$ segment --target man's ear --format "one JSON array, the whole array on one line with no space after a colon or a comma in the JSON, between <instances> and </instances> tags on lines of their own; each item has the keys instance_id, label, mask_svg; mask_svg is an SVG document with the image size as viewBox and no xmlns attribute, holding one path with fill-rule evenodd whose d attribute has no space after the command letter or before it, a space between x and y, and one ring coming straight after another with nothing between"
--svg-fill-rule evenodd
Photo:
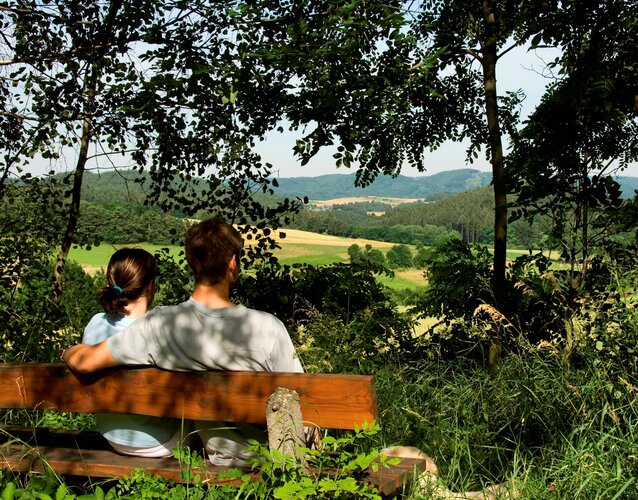
<instances>
[{"instance_id":1,"label":"man's ear","mask_svg":"<svg viewBox=\"0 0 638 500\"><path fill-rule=\"evenodd\" d=\"M233 255L229 262L228 267L228 269L235 280L237 276L239 269L239 263L236 255Z\"/></svg>"}]
</instances>

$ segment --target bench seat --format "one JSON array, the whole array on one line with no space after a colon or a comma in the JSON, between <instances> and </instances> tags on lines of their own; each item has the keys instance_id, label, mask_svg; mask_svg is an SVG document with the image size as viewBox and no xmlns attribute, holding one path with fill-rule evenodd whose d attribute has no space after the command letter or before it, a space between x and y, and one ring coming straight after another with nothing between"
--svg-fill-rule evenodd
<instances>
[{"instance_id":1,"label":"bench seat","mask_svg":"<svg viewBox=\"0 0 638 500\"><path fill-rule=\"evenodd\" d=\"M52 409L82 413L111 411L178 418L266 424L266 400L279 386L298 392L304 422L330 429L351 429L377 418L376 395L372 377L347 375L251 372L171 372L153 368L108 370L87 376L78 375L59 364L0 364L0 408ZM181 471L188 467L174 458L156 459L126 456L114 452L98 432L23 428L14 426L0 427L0 467L16 472L43 471L48 467L60 474L98 478L121 477L139 468L173 481L182 481ZM381 494L391 496L399 492L404 484L412 480L415 472L425 470L425 459L404 459L397 465L375 471L370 469L363 481L377 487ZM241 484L241 479L229 479L224 473L229 468L210 464L207 460L206 470L193 470L208 484ZM255 480L259 477L258 471L243 470Z\"/></svg>"}]
</instances>

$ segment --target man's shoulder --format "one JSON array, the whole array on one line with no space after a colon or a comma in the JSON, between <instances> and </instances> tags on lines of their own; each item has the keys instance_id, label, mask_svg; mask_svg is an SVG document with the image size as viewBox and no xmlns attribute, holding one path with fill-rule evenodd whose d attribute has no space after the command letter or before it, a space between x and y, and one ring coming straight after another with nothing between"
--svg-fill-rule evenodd
<instances>
[{"instance_id":1,"label":"man's shoulder","mask_svg":"<svg viewBox=\"0 0 638 500\"><path fill-rule=\"evenodd\" d=\"M272 328L279 330L285 330L283 323L274 315L268 312L256 309L249 308L244 306L236 306L237 308L241 308L242 312L246 317L250 318L251 321L258 322L263 325L267 325Z\"/></svg>"},{"instance_id":2,"label":"man's shoulder","mask_svg":"<svg viewBox=\"0 0 638 500\"><path fill-rule=\"evenodd\" d=\"M145 316L149 317L160 316L158 317L167 316L171 316L181 312L189 310L189 301L185 301L180 303L171 305L167 305L157 306L147 312Z\"/></svg>"},{"instance_id":3,"label":"man's shoulder","mask_svg":"<svg viewBox=\"0 0 638 500\"><path fill-rule=\"evenodd\" d=\"M245 315L253 316L263 318L277 318L270 313L261 310L255 309L241 305L238 305L233 308L239 313Z\"/></svg>"}]
</instances>

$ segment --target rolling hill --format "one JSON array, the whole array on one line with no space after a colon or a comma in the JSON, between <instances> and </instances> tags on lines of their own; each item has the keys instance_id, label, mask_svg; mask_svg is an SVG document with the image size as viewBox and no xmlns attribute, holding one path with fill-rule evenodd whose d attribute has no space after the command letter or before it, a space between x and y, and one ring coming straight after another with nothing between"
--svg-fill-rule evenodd
<instances>
[{"instance_id":1,"label":"rolling hill","mask_svg":"<svg viewBox=\"0 0 638 500\"><path fill-rule=\"evenodd\" d=\"M355 174L332 174L310 177L278 178L279 186L276 190L277 195L290 196L307 196L313 200L325 200L339 198L370 196L377 196L426 200L460 192L471 190L489 184L491 180L491 173L481 171L474 169L459 169L421 177L411 177L399 175L395 178L384 176L380 176L370 185L364 188L354 186Z\"/></svg>"},{"instance_id":2,"label":"rolling hill","mask_svg":"<svg viewBox=\"0 0 638 500\"><path fill-rule=\"evenodd\" d=\"M332 200L338 198L365 197L379 197L409 199L413 200L418 199L426 201L444 198L454 194L473 190L480 187L489 185L491 181L491 173L467 168L463 168L420 177L412 177L400 175L396 177L380 176L370 185L365 188L354 187L355 174L331 174L312 177L290 177L277 179L279 186L274 188L276 196L300 197L307 196L312 200ZM86 172L83 193L83 198L87 201L109 204L124 202L139 206L143 203L144 193L140 185L132 181L138 174L132 171L109 172L98 175ZM638 185L638 177L619 176L617 180L625 197L633 197Z\"/></svg>"}]
</instances>

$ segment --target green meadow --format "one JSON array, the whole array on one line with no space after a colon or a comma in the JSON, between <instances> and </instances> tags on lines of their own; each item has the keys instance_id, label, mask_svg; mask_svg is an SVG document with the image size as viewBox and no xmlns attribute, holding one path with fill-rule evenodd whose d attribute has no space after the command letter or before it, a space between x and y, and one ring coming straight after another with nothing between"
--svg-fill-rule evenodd
<instances>
[{"instance_id":1,"label":"green meadow","mask_svg":"<svg viewBox=\"0 0 638 500\"><path fill-rule=\"evenodd\" d=\"M347 250L354 243L363 246L369 244L385 253L394 244L383 242L343 238L300 231L286 230L286 238L277 240L282 247L274 252L281 263L289 265L298 264L307 264L317 266L349 261ZM106 268L110 257L116 249L126 246L143 248L153 253L165 247L174 258L180 256L181 248L176 246L169 247L149 244L123 245L102 244L89 249L81 248L72 248L69 258L77 262L89 273L94 273ZM421 271L413 270L397 271L394 278L380 275L379 280L388 287L396 289L413 288L426 284Z\"/></svg>"},{"instance_id":2,"label":"green meadow","mask_svg":"<svg viewBox=\"0 0 638 500\"><path fill-rule=\"evenodd\" d=\"M115 245L103 243L97 246L94 246L89 249L77 247L73 247L69 253L69 259L78 263L88 272L92 274L102 269L106 269L111 255L118 249L124 247L130 247L143 248L152 253L158 252L162 249L168 249L169 253L173 258L177 258L182 250L176 246L167 246L148 244Z\"/></svg>"},{"instance_id":3,"label":"green meadow","mask_svg":"<svg viewBox=\"0 0 638 500\"><path fill-rule=\"evenodd\" d=\"M367 243L385 253L394 244L385 242L357 239L350 239L295 230L285 230L286 237L278 240L281 248L274 252L281 263L289 265L298 264L307 264L317 266L349 261L347 250L354 243L364 247ZM181 247L145 244L123 245L101 244L90 249L80 248L73 248L70 253L70 259L79 263L90 274L106 268L111 254L118 248L125 246L131 246L143 248L152 253L168 248L169 254L178 259L182 251ZM378 278L380 282L389 287L395 289L415 288L426 285L422 270L410 269L396 271L393 278L383 275ZM522 249L508 249L508 259L514 259L529 252Z\"/></svg>"}]
</instances>

